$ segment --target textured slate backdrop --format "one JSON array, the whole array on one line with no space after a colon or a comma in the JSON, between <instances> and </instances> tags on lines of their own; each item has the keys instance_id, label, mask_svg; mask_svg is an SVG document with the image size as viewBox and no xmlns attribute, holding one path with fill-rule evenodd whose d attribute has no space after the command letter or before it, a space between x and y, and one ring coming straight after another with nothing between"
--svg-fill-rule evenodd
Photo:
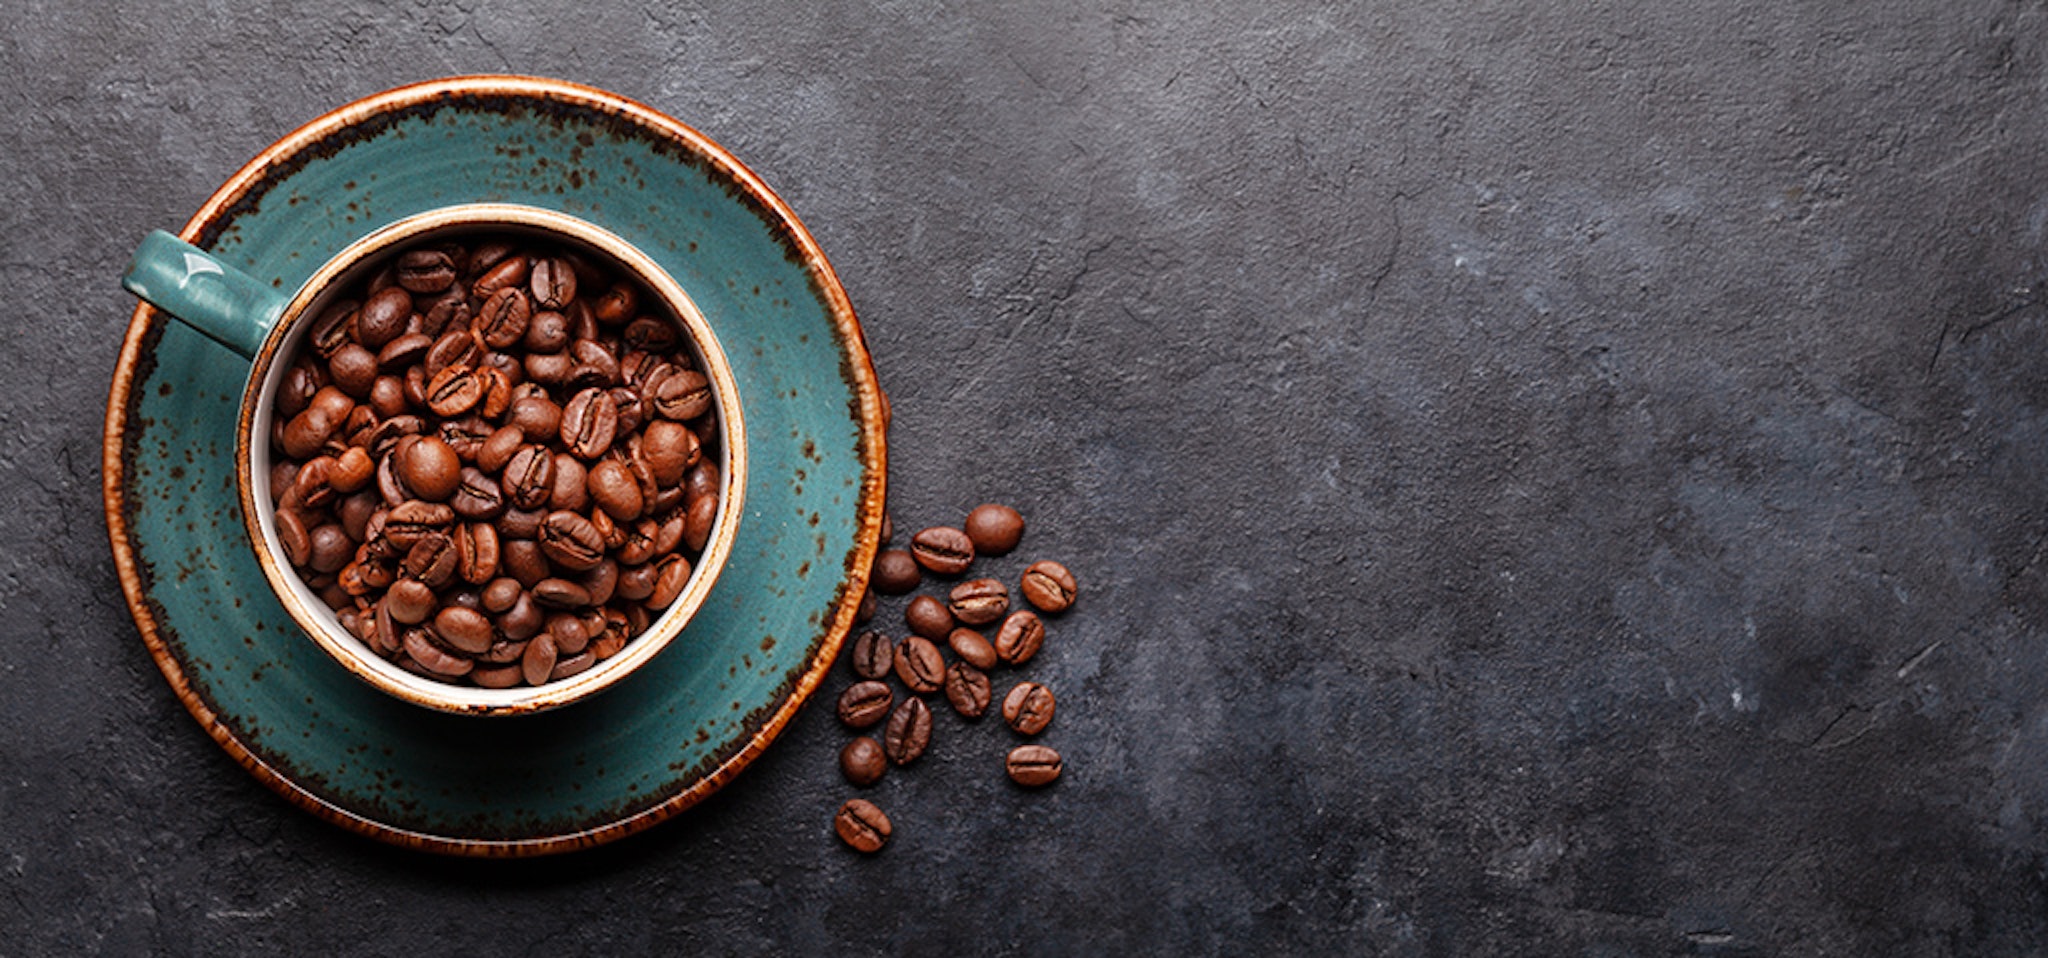
<instances>
[{"instance_id":1,"label":"textured slate backdrop","mask_svg":"<svg viewBox=\"0 0 2048 958\"><path fill-rule=\"evenodd\" d=\"M0 10L1 355L0 490L0 954L820 953L1784 954L2020 954L2041 948L2048 919L2048 642L2048 378L2044 373L2044 7L2038 2L1361 3L864 5L618 6L587 12L534 3L10 3ZM1068 558L1088 591L1034 671L1062 695L1053 732L1072 769L1051 793L1022 794L992 773L1007 732L941 720L939 752L876 790L900 828L885 855L859 859L830 837L840 730L820 706L715 800L639 838L573 858L496 865L422 858L349 836L289 807L229 762L172 699L119 601L99 513L96 469L103 396L131 303L114 281L142 232L179 223L248 156L329 107L410 80L480 70L563 75L645 100L724 142L792 203L841 271L895 402L893 504L903 525L949 519L986 497L1026 508L1031 552Z\"/></svg>"}]
</instances>

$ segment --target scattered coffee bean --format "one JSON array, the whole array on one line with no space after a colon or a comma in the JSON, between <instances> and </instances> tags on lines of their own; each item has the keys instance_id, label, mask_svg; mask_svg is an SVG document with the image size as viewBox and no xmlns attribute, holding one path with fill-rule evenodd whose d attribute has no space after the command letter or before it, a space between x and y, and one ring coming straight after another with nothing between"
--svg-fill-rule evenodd
<instances>
[{"instance_id":1,"label":"scattered coffee bean","mask_svg":"<svg viewBox=\"0 0 2048 958\"><path fill-rule=\"evenodd\" d=\"M1034 744L1018 746L1009 752L1005 762L1006 772L1013 781L1027 787L1039 787L1050 784L1058 778L1063 770L1063 762L1058 752L1048 747Z\"/></svg>"},{"instance_id":2,"label":"scattered coffee bean","mask_svg":"<svg viewBox=\"0 0 2048 958\"><path fill-rule=\"evenodd\" d=\"M945 694L949 702L960 715L971 719L978 718L984 714L991 703L992 689L988 676L980 669L965 661L953 662L947 669L944 687Z\"/></svg>"},{"instance_id":3,"label":"scattered coffee bean","mask_svg":"<svg viewBox=\"0 0 2048 958\"><path fill-rule=\"evenodd\" d=\"M1029 610L1019 610L1010 614L1003 622L993 643L996 654L1004 661L1011 664L1023 664L1036 655L1042 646L1045 633L1044 624L1037 614Z\"/></svg>"},{"instance_id":4,"label":"scattered coffee bean","mask_svg":"<svg viewBox=\"0 0 2048 958\"><path fill-rule=\"evenodd\" d=\"M956 626L955 620L945 604L929 596L917 596L907 605L904 613L905 621L913 633L935 641L943 640Z\"/></svg>"},{"instance_id":5,"label":"scattered coffee bean","mask_svg":"<svg viewBox=\"0 0 2048 958\"><path fill-rule=\"evenodd\" d=\"M1032 564L1023 575L1020 586L1024 598L1041 611L1055 613L1063 611L1071 606L1076 596L1077 584L1070 571L1057 562L1041 561Z\"/></svg>"},{"instance_id":6,"label":"scattered coffee bean","mask_svg":"<svg viewBox=\"0 0 2048 958\"><path fill-rule=\"evenodd\" d=\"M896 705L889 715L884 732L883 743L888 759L895 765L908 765L923 755L929 745L931 734L931 711L921 698L910 696Z\"/></svg>"},{"instance_id":7,"label":"scattered coffee bean","mask_svg":"<svg viewBox=\"0 0 2048 958\"><path fill-rule=\"evenodd\" d=\"M882 679L892 672L894 661L894 644L878 632L870 630L862 633L853 641L849 654L850 665L856 675L864 679Z\"/></svg>"},{"instance_id":8,"label":"scattered coffee bean","mask_svg":"<svg viewBox=\"0 0 2048 958\"><path fill-rule=\"evenodd\" d=\"M886 595L900 595L909 593L919 585L922 577L917 563L910 552L900 549L884 549L877 553L871 578L871 586L879 593Z\"/></svg>"},{"instance_id":9,"label":"scattered coffee bean","mask_svg":"<svg viewBox=\"0 0 2048 958\"><path fill-rule=\"evenodd\" d=\"M871 854L880 850L887 842L891 833L891 824L887 817L877 806L863 799L851 799L840 808L834 819L835 832L846 844L858 851Z\"/></svg>"},{"instance_id":10,"label":"scattered coffee bean","mask_svg":"<svg viewBox=\"0 0 2048 958\"><path fill-rule=\"evenodd\" d=\"M964 582L954 587L949 594L949 611L960 622L971 626L988 624L1001 618L1008 611L1009 599L1007 588L999 579L983 578Z\"/></svg>"},{"instance_id":11,"label":"scattered coffee bean","mask_svg":"<svg viewBox=\"0 0 2048 958\"><path fill-rule=\"evenodd\" d=\"M966 571L971 565L975 557L974 546L965 533L958 529L944 526L925 528L913 536L910 551L915 561L925 569L941 576L956 576Z\"/></svg>"},{"instance_id":12,"label":"scattered coffee bean","mask_svg":"<svg viewBox=\"0 0 2048 958\"><path fill-rule=\"evenodd\" d=\"M869 680L860 682L848 687L838 700L837 713L840 721L851 728L867 728L880 722L889 714L893 701L893 695L888 685L881 681Z\"/></svg>"},{"instance_id":13,"label":"scattered coffee bean","mask_svg":"<svg viewBox=\"0 0 2048 958\"><path fill-rule=\"evenodd\" d=\"M978 669L985 671L994 668L998 660L997 650L981 633L971 629L961 628L952 631L947 638L948 645L960 658Z\"/></svg>"},{"instance_id":14,"label":"scattered coffee bean","mask_svg":"<svg viewBox=\"0 0 2048 958\"><path fill-rule=\"evenodd\" d=\"M1055 709L1055 700L1049 689L1037 683L1025 682L1015 686L1003 701L1002 712L1005 722L1016 732L1026 735L1037 735L1052 721Z\"/></svg>"},{"instance_id":15,"label":"scattered coffee bean","mask_svg":"<svg viewBox=\"0 0 2048 958\"><path fill-rule=\"evenodd\" d=\"M898 678L914 693L924 694L939 690L945 679L945 663L936 645L922 636L911 636L898 643L894 653L894 671Z\"/></svg>"},{"instance_id":16,"label":"scattered coffee bean","mask_svg":"<svg viewBox=\"0 0 2048 958\"><path fill-rule=\"evenodd\" d=\"M870 736L857 736L844 747L840 754L840 766L845 779L857 786L869 786L879 781L887 770L888 764L882 746Z\"/></svg>"},{"instance_id":17,"label":"scattered coffee bean","mask_svg":"<svg viewBox=\"0 0 2048 958\"><path fill-rule=\"evenodd\" d=\"M979 506L968 514L962 528L979 555L998 556L1007 554L1019 544L1024 531L1024 520L1016 510L1008 506L990 503Z\"/></svg>"}]
</instances>

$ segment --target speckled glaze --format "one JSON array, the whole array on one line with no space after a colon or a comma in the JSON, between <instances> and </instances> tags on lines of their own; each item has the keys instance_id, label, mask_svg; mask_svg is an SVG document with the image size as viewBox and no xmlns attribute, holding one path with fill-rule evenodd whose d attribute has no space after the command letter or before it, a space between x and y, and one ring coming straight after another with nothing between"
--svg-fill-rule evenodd
<instances>
[{"instance_id":1,"label":"speckled glaze","mask_svg":"<svg viewBox=\"0 0 2048 958\"><path fill-rule=\"evenodd\" d=\"M885 469L882 401L854 313L822 253L783 203L728 153L674 120L614 95L557 81L473 76L405 87L343 107L285 138L232 177L182 230L183 238L287 292L360 235L407 216L458 202L511 202L561 211L590 220L638 247L687 290L723 343L741 393L751 465L743 527L717 588L674 645L601 696L541 715L487 719L426 712L363 685L304 636L272 595L242 534L235 475L236 416L247 367L222 347L144 305L133 315L110 393L104 448L105 507L117 566L138 628L174 690L210 735L257 777L299 805L348 828L402 845L461 855L525 855L581 848L633 833L688 807L727 781L769 744L820 681L853 619L880 531Z\"/></svg>"}]
</instances>

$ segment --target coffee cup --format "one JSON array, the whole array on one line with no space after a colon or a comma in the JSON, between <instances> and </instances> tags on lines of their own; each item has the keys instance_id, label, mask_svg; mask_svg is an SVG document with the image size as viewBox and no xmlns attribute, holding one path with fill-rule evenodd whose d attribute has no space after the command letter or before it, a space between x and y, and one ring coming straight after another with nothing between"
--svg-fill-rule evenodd
<instances>
[{"instance_id":1,"label":"coffee cup","mask_svg":"<svg viewBox=\"0 0 2048 958\"><path fill-rule=\"evenodd\" d=\"M616 684L671 645L701 608L734 546L746 483L745 430L732 370L708 322L684 290L647 255L595 223L555 211L511 204L474 203L427 210L378 228L329 258L299 288L286 294L164 231L154 232L141 243L122 283L130 292L225 346L220 359L250 365L238 406L235 472L247 538L269 587L298 626L338 664L372 686L410 703L447 712L487 716L525 714L568 705ZM346 616L360 629L378 613L372 603L339 604L333 582L316 591L291 560L305 549L297 528L280 529L282 489L272 489L278 463L273 441L281 427L280 398L286 379L322 319L404 251L484 239L528 242L573 252L645 291L675 324L680 348L709 387L709 416L692 419L716 427L703 441L703 457L716 467L717 509L681 585L663 581L669 603L645 614L646 626L605 649L611 654L570 675L541 674L510 688L462 684L420 662L427 655L462 654L462 650L438 642L419 656L376 646L395 636L395 625L368 641L343 623ZM448 589L445 569L434 589L442 596L471 593L438 608L456 618L478 619L473 587ZM438 638L435 618L406 629L408 642ZM416 570L386 554L382 574L400 582ZM510 647L507 632L493 632L491 656ZM583 458L593 466L629 457L592 452ZM489 661L492 674L503 674L504 661ZM358 575L356 599L370 591ZM565 609L572 603L550 596L547 601ZM366 543L351 543L361 560Z\"/></svg>"}]
</instances>

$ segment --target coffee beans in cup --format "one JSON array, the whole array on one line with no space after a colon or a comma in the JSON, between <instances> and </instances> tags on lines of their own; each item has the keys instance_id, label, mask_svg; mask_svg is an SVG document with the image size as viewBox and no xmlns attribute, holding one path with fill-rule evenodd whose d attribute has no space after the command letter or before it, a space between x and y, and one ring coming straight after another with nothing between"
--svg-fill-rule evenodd
<instances>
[{"instance_id":1,"label":"coffee beans in cup","mask_svg":"<svg viewBox=\"0 0 2048 958\"><path fill-rule=\"evenodd\" d=\"M683 328L657 298L594 256L515 234L418 243L389 257L324 309L280 381L270 439L275 527L288 562L349 632L402 669L430 678L491 688L546 684L577 674L620 652L684 591L719 513L718 427L708 378L693 360Z\"/></svg>"}]
</instances>

